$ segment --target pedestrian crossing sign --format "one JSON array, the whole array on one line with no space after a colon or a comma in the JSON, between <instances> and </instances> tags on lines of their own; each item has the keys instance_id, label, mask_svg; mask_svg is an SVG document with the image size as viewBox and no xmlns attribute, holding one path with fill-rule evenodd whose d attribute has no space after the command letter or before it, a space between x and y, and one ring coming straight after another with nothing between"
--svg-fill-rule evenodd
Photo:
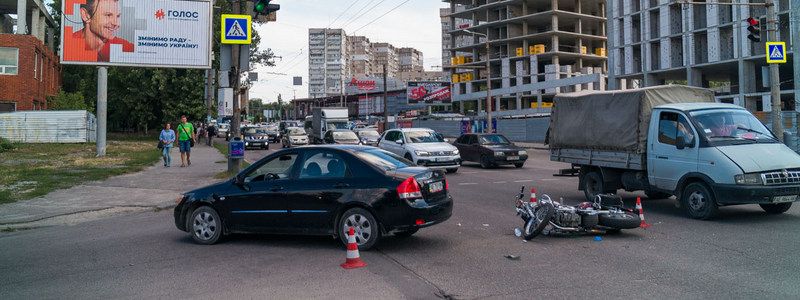
<instances>
[{"instance_id":1,"label":"pedestrian crossing sign","mask_svg":"<svg viewBox=\"0 0 800 300\"><path fill-rule=\"evenodd\" d=\"M251 44L252 34L252 17L248 15L221 14L221 44Z\"/></svg>"},{"instance_id":2,"label":"pedestrian crossing sign","mask_svg":"<svg viewBox=\"0 0 800 300\"><path fill-rule=\"evenodd\" d=\"M766 42L766 53L767 63L787 63L786 52L786 42Z\"/></svg>"}]
</instances>

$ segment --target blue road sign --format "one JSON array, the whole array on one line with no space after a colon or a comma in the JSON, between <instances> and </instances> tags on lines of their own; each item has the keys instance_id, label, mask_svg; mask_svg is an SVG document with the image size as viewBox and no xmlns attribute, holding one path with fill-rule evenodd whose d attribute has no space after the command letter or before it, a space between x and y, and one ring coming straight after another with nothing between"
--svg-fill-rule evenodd
<instances>
[{"instance_id":1,"label":"blue road sign","mask_svg":"<svg viewBox=\"0 0 800 300\"><path fill-rule=\"evenodd\" d=\"M252 17L248 15L241 15L223 14L221 17L221 44L251 44L252 36Z\"/></svg>"},{"instance_id":2,"label":"blue road sign","mask_svg":"<svg viewBox=\"0 0 800 300\"><path fill-rule=\"evenodd\" d=\"M786 50L786 42L766 42L766 55L767 63L787 63Z\"/></svg>"},{"instance_id":3,"label":"blue road sign","mask_svg":"<svg viewBox=\"0 0 800 300\"><path fill-rule=\"evenodd\" d=\"M244 158L245 150L245 143L239 138L235 138L229 142L229 154L230 158Z\"/></svg>"}]
</instances>

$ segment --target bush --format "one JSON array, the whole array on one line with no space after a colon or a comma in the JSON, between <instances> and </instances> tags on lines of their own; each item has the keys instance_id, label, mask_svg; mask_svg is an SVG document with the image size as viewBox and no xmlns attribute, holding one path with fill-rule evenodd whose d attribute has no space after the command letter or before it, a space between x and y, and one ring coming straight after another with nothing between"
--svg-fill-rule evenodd
<instances>
[{"instance_id":1,"label":"bush","mask_svg":"<svg viewBox=\"0 0 800 300\"><path fill-rule=\"evenodd\" d=\"M86 102L82 94L80 93L68 93L61 91L55 96L48 97L48 110L90 110L91 108Z\"/></svg>"},{"instance_id":2,"label":"bush","mask_svg":"<svg viewBox=\"0 0 800 300\"><path fill-rule=\"evenodd\" d=\"M4 138L0 137L0 153L7 152L11 151L11 150L15 149L15 145L10 141Z\"/></svg>"}]
</instances>

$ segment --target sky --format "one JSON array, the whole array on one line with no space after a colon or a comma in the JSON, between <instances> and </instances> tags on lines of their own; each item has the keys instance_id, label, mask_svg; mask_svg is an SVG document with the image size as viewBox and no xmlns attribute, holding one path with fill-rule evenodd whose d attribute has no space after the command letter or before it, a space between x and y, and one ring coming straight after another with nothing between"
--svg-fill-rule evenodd
<instances>
[{"instance_id":1,"label":"sky","mask_svg":"<svg viewBox=\"0 0 800 300\"><path fill-rule=\"evenodd\" d=\"M292 99L295 94L297 98L306 98L308 94L308 28L344 28L348 35L360 35L368 37L371 42L388 42L397 47L413 47L423 52L425 68L440 70L441 64L441 27L439 9L448 5L440 0L277 0L272 3L281 4L281 9L277 13L277 21L255 26L261 38L260 48L271 48L275 55L283 57L276 60L276 67L260 67L255 70L259 73L259 81L254 83L250 91L250 98L260 98L267 102L277 102L277 95L281 94L284 101ZM292 86L292 76L303 76L303 86ZM286 74L282 75L267 74L267 72ZM379 17L388 12L385 16Z\"/></svg>"}]
</instances>

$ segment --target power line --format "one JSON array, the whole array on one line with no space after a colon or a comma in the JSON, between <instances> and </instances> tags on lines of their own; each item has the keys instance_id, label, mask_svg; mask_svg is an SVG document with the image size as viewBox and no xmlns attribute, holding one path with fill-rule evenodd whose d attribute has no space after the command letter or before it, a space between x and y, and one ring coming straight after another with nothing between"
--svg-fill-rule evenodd
<instances>
[{"instance_id":1,"label":"power line","mask_svg":"<svg viewBox=\"0 0 800 300\"><path fill-rule=\"evenodd\" d=\"M369 22L361 27L360 27L352 32L354 33L357 32L367 26L371 24L390 13L410 1L411 0L405 0L405 1L401 3L385 13Z\"/></svg>"},{"instance_id":2,"label":"power line","mask_svg":"<svg viewBox=\"0 0 800 300\"><path fill-rule=\"evenodd\" d=\"M378 2L378 3L371 7L370 8L354 18L349 21L340 27L344 28L352 24L356 21L370 12L383 3L386 0L382 0Z\"/></svg>"},{"instance_id":3,"label":"power line","mask_svg":"<svg viewBox=\"0 0 800 300\"><path fill-rule=\"evenodd\" d=\"M344 25L348 24L362 12L366 8L370 6L375 0L371 0L368 2L358 10L344 22L342 26L339 27L343 28L344 26Z\"/></svg>"},{"instance_id":4,"label":"power line","mask_svg":"<svg viewBox=\"0 0 800 300\"><path fill-rule=\"evenodd\" d=\"M327 27L328 28L341 18L346 12L350 10L354 5L360 1L361 0L355 0L331 22L329 24Z\"/></svg>"}]
</instances>

